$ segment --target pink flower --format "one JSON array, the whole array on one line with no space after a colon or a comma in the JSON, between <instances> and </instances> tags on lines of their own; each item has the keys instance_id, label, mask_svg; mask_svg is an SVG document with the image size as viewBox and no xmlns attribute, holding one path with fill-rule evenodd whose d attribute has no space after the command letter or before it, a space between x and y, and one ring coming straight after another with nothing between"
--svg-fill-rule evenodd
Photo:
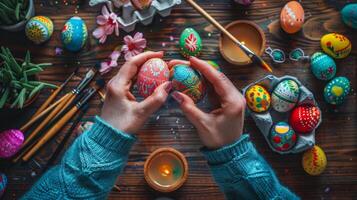
<instances>
[{"instance_id":1,"label":"pink flower","mask_svg":"<svg viewBox=\"0 0 357 200\"><path fill-rule=\"evenodd\" d=\"M146 47L147 42L145 38L143 38L143 34L139 32L137 32L133 37L129 35L125 36L124 39L125 45L123 45L122 50L122 51L124 54L125 60L129 60L130 58L135 56L143 52L143 51Z\"/></svg>"},{"instance_id":2,"label":"pink flower","mask_svg":"<svg viewBox=\"0 0 357 200\"><path fill-rule=\"evenodd\" d=\"M100 71L101 74L104 74L108 72L113 68L117 67L118 65L117 61L120 56L120 51L114 50L109 57L110 59L111 60L104 61L101 63L101 67L99 71Z\"/></svg>"},{"instance_id":3,"label":"pink flower","mask_svg":"<svg viewBox=\"0 0 357 200\"><path fill-rule=\"evenodd\" d=\"M111 35L115 31L116 36L119 36L119 25L117 19L117 15L111 11L109 12L108 8L104 5L102 8L102 15L97 16L96 20L99 27L94 30L93 32L93 36L98 39L100 43L104 43L106 40L108 35Z\"/></svg>"}]
</instances>

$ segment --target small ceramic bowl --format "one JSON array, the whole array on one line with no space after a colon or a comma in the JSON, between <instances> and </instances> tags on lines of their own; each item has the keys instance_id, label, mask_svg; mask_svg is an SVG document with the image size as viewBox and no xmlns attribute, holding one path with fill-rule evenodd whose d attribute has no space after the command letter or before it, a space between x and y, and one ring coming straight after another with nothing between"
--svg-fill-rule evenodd
<instances>
[{"instance_id":1,"label":"small ceramic bowl","mask_svg":"<svg viewBox=\"0 0 357 200\"><path fill-rule=\"evenodd\" d=\"M165 193L172 192L180 188L187 179L188 175L188 164L186 159L184 155L178 151L169 147L164 148L160 148L156 150L152 153L150 155L147 159L144 165L144 175L145 179L149 186L158 191ZM160 169L164 166L170 166L163 170L168 170L167 175L172 175L166 179L161 174ZM161 178L162 180L158 180Z\"/></svg>"},{"instance_id":2,"label":"small ceramic bowl","mask_svg":"<svg viewBox=\"0 0 357 200\"><path fill-rule=\"evenodd\" d=\"M239 41L243 43L258 56L262 55L264 51L266 42L265 35L262 29L258 25L253 22L245 20L238 20L226 25L225 29L238 39ZM222 33L220 37L219 46L220 51L225 60L232 64L237 65L247 65L252 63L251 59L235 44L225 35Z\"/></svg>"}]
</instances>

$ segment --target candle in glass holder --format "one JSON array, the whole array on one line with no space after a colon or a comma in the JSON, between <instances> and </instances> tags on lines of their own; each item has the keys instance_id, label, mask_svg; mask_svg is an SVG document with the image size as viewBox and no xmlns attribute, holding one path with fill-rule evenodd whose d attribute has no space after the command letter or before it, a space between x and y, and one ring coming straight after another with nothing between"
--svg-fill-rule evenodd
<instances>
[{"instance_id":1,"label":"candle in glass holder","mask_svg":"<svg viewBox=\"0 0 357 200\"><path fill-rule=\"evenodd\" d=\"M180 187L186 181L188 174L188 166L187 161L183 154L176 150L172 148L160 148L153 152L148 158L145 163L144 169L144 173L146 181L152 188L161 192L170 192L174 191Z\"/></svg>"}]
</instances>

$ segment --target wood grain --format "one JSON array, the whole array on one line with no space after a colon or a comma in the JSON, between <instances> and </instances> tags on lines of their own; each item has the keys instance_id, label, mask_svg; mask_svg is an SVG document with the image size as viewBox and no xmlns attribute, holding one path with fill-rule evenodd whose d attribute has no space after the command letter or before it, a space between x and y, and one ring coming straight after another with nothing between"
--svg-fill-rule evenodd
<instances>
[{"instance_id":1,"label":"wood grain","mask_svg":"<svg viewBox=\"0 0 357 200\"><path fill-rule=\"evenodd\" d=\"M323 89L326 83L315 79L306 63L288 61L283 64L273 64L267 55L262 56L274 67L274 75L281 76L286 74L295 76L314 93L322 112L323 121L317 132L316 141L325 151L328 161L328 167L322 175L317 177L308 176L301 167L301 154L282 156L271 151L252 120L248 116L245 121L245 130L249 133L257 148L276 171L282 183L304 199L357 199L357 113L356 82L357 48L353 48L352 53L348 58L337 61L338 69L337 76L346 76L351 80L352 90L345 103L338 107L332 107L323 101ZM169 99L166 105L152 117L138 135L140 139L131 152L128 164L123 173L117 180L117 185L121 188L120 192L115 189L109 194L109 199L153 199L164 196L174 199L220 199L224 198L212 178L205 160L199 150L201 144L194 128L186 119L173 101ZM297 47L301 48L309 55L320 50L319 39L324 33L337 32L345 34L351 41L353 47L357 46L357 32L346 27L342 23L338 11L346 1L326 0L317 0L301 1L307 17L302 31L293 35L288 35L281 31L278 20L281 8L288 1L274 0L257 0L249 7L237 6L229 0L198 0L197 2L211 15L224 25L238 19L252 20L264 30L267 40L267 46L283 49L286 53ZM89 67L106 58L115 47L122 44L122 38L127 33L121 32L119 37L111 36L105 45L101 45L91 36L84 49L76 55L65 51L61 56L55 56L55 47L61 47L59 36L65 21L75 14L76 5L66 5L61 1L44 0L35 2L37 15L47 15L54 21L55 31L50 41L40 46L34 45L24 37L24 33L11 33L0 31L0 44L11 48L17 56L23 57L28 48L36 62L53 62L54 66L47 69L41 74L41 79L59 85L76 67L81 66L79 71L82 76ZM178 41L180 32L187 27L193 27L201 34L204 44L203 52L200 58L214 60L220 64L224 72L238 88L242 88L249 83L268 74L257 66L234 66L225 61L219 53L218 44L219 32L187 4L184 3L174 9L170 16L166 18L155 17L153 24L148 26L137 25L136 31L142 31L148 40L149 50L166 50L165 59L182 58L178 52ZM187 158L189 163L189 177L183 187L174 193L166 195L158 193L148 187L143 177L143 166L146 158L153 150L165 145L179 149ZM0 161L0 170L8 175L10 183L3 199L17 199L30 188L43 172L32 162L23 165L14 166L5 161ZM44 91L34 105L22 112L0 111L0 129L19 127L29 118L49 95L51 91ZM85 20L91 33L95 27L95 18L100 10L100 6L88 7L88 0L79 6L78 15ZM39 164L45 164L68 128L68 125L61 133L34 157ZM97 97L91 101L86 120L100 113L101 100ZM70 81L65 91L70 91L79 80L78 76L75 80ZM199 105L205 109L209 109L209 105L207 101ZM114 71L104 77L108 80L118 71ZM76 139L75 132L70 140ZM175 41L169 40L171 35Z\"/></svg>"}]
</instances>

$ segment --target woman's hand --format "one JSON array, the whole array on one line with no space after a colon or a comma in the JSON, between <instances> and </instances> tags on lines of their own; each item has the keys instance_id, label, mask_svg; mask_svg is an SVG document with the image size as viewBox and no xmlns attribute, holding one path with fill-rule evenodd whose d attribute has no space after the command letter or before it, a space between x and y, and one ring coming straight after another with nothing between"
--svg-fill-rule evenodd
<instances>
[{"instance_id":1,"label":"woman's hand","mask_svg":"<svg viewBox=\"0 0 357 200\"><path fill-rule=\"evenodd\" d=\"M111 79L107 85L107 92L103 108L102 109L101 117L115 128L116 128L127 133L136 133L144 124L151 114L158 110L165 102L172 87L171 82L167 82L162 84L156 88L153 94L141 102L137 102L130 90L133 78L137 73L139 68L148 60L152 58L163 58L163 52L145 52L134 57L125 63L121 68L116 76Z\"/></svg>"},{"instance_id":2,"label":"woman's hand","mask_svg":"<svg viewBox=\"0 0 357 200\"><path fill-rule=\"evenodd\" d=\"M192 57L190 60L190 66L195 69L201 72L212 85L219 98L220 108L216 109L209 113L206 113L202 111L196 106L191 98L184 94L179 92L173 92L172 95L175 100L179 103L181 108L186 116L196 128L203 144L210 149L216 149L232 143L239 139L243 131L244 119L245 99L228 78L222 73L216 70L205 61Z\"/></svg>"}]
</instances>

